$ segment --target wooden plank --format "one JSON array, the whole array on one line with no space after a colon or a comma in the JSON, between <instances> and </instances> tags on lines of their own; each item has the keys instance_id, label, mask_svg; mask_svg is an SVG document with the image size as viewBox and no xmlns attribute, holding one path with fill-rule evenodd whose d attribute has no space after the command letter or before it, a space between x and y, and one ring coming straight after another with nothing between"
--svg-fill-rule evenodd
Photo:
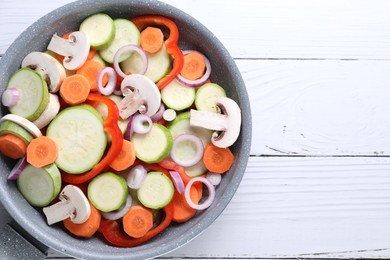
<instances>
[{"instance_id":1,"label":"wooden plank","mask_svg":"<svg viewBox=\"0 0 390 260\"><path fill-rule=\"evenodd\" d=\"M388 234L390 230L390 177L388 173L390 169L390 158L283 158L251 157L243 180L234 198L224 212L211 227L189 244L169 254L170 257L191 257L195 258L208 257L283 258L295 258L310 257L324 258L332 255L340 257L362 257L385 256L389 249L390 238ZM245 242L239 244L235 238Z\"/></svg>"},{"instance_id":2,"label":"wooden plank","mask_svg":"<svg viewBox=\"0 0 390 260\"><path fill-rule=\"evenodd\" d=\"M390 131L390 118L386 112L390 110L389 74L390 62L386 61L337 61L329 60L325 61L265 60L236 60L245 81L251 105L253 121L253 138L251 154L282 155L350 155L389 156L390 140L387 135Z\"/></svg>"},{"instance_id":3,"label":"wooden plank","mask_svg":"<svg viewBox=\"0 0 390 260\"><path fill-rule=\"evenodd\" d=\"M168 259L215 258L354 258L388 258L390 239L390 192L390 158L337 158L333 157L323 158L285 157L251 157L247 169L240 186L231 202L219 218L199 236L189 243L163 257ZM57 253L51 252L50 257L57 257ZM237 243L238 239L245 243Z\"/></svg>"},{"instance_id":4,"label":"wooden plank","mask_svg":"<svg viewBox=\"0 0 390 260\"><path fill-rule=\"evenodd\" d=\"M165 0L163 1L186 12L207 26L221 41L235 58L258 58L265 59L269 58L310 59L389 59L390 55L390 17L387 12L390 8L390 2L383 0L374 0L370 1L362 0L355 1L349 0L321 0L317 1L305 0L297 0L293 1L277 0L269 1L265 0L251 1L253 0L231 1L227 4L224 0L207 1L207 5L198 1ZM0 53L3 53L16 37L27 27L43 15L56 8L72 1L68 0L48 1L44 0L26 1L2 0L0 4L0 31L2 35L0 39ZM237 16L237 10L244 10L245 15Z\"/></svg>"}]
</instances>

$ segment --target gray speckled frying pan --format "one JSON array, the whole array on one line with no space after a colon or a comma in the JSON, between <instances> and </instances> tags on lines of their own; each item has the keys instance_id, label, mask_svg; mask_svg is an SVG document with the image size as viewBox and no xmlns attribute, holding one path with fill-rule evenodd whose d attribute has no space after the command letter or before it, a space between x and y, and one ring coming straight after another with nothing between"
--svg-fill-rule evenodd
<instances>
[{"instance_id":1,"label":"gray speckled frying pan","mask_svg":"<svg viewBox=\"0 0 390 260\"><path fill-rule=\"evenodd\" d=\"M31 235L46 245L61 252L78 258L93 259L142 259L153 258L176 249L193 239L208 227L222 212L231 200L239 185L245 170L249 156L251 140L251 114L248 96L244 83L235 63L225 48L220 42L207 28L185 13L171 6L160 2L149 0L82 0L64 6L55 10L41 18L20 35L7 51L0 61L0 91L3 92L11 74L18 69L23 58L32 51L44 51L51 37L55 32L60 35L72 30L77 30L81 21L89 15L100 12L104 12L115 18L130 18L141 15L150 14L157 14L169 17L177 23L180 33L180 44L182 48L199 50L209 58L213 69L211 80L219 84L225 88L228 96L234 99L242 109L242 123L241 135L235 144L231 148L236 157L236 161L228 173L224 174L222 182L217 188L215 201L211 207L201 212L194 218L183 224L173 224L161 234L144 244L133 248L120 248L111 246L98 236L87 240L79 239L72 236L63 229L60 224L49 227L41 210L30 206L24 199L18 191L14 181L7 181L7 176L15 162L1 155L0 164L2 174L0 174L0 199L4 206L15 220L19 224ZM6 109L2 106L1 117L7 113Z\"/></svg>"}]
</instances>

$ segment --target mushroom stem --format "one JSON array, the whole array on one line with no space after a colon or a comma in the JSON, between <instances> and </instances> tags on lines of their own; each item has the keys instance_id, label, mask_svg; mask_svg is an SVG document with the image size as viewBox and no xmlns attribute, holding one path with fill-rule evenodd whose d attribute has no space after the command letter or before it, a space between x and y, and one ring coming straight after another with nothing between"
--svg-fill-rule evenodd
<instances>
[{"instance_id":1,"label":"mushroom stem","mask_svg":"<svg viewBox=\"0 0 390 260\"><path fill-rule=\"evenodd\" d=\"M89 40L83 32L79 31L75 31L70 34L68 39L64 39L56 34L53 35L47 49L63 56L64 56L63 65L68 70L75 70L81 67L85 62L88 56L90 49L90 45Z\"/></svg>"},{"instance_id":2,"label":"mushroom stem","mask_svg":"<svg viewBox=\"0 0 390 260\"><path fill-rule=\"evenodd\" d=\"M216 131L212 134L211 142L216 146L222 148L226 148L232 145L236 141L238 137L240 132L241 122L241 111L237 103L233 100L229 98L225 97L220 97L216 102L218 113L206 111L191 110L190 115L190 125L204 128Z\"/></svg>"},{"instance_id":3,"label":"mushroom stem","mask_svg":"<svg viewBox=\"0 0 390 260\"><path fill-rule=\"evenodd\" d=\"M124 97L118 104L119 114L121 118L125 120L126 119L137 112L142 106L144 104L144 100L139 97L139 96L131 94L129 94Z\"/></svg>"},{"instance_id":4,"label":"mushroom stem","mask_svg":"<svg viewBox=\"0 0 390 260\"><path fill-rule=\"evenodd\" d=\"M43 208L44 213L46 216L48 225L52 225L53 224L64 220L70 217L75 215L76 210L73 204L69 202L70 201L65 199L53 205L52 206Z\"/></svg>"},{"instance_id":5,"label":"mushroom stem","mask_svg":"<svg viewBox=\"0 0 390 260\"><path fill-rule=\"evenodd\" d=\"M211 130L219 131L223 131L226 130L227 126L227 119L226 121L227 116L222 114L217 113L208 111L200 111L192 109L190 111L190 125L205 128Z\"/></svg>"},{"instance_id":6,"label":"mushroom stem","mask_svg":"<svg viewBox=\"0 0 390 260\"><path fill-rule=\"evenodd\" d=\"M73 56L74 53L72 48L69 48L70 45L74 45L74 42L65 39L61 37L56 34L55 33L52 37L50 42L47 48L50 50L63 56Z\"/></svg>"},{"instance_id":7,"label":"mushroom stem","mask_svg":"<svg viewBox=\"0 0 390 260\"><path fill-rule=\"evenodd\" d=\"M43 208L43 211L46 216L48 225L51 225L66 219L69 218L73 223L78 224L84 223L89 217L91 213L91 208L88 200L81 189L76 186L72 185L66 185L63 189L59 195L59 202L48 207Z\"/></svg>"}]
</instances>

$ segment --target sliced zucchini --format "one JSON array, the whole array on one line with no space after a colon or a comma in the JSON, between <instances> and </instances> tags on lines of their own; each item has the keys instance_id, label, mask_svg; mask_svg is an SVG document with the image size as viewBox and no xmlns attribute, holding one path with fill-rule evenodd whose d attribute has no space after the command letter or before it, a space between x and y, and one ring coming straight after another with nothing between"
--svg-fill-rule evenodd
<instances>
[{"instance_id":1,"label":"sliced zucchini","mask_svg":"<svg viewBox=\"0 0 390 260\"><path fill-rule=\"evenodd\" d=\"M24 128L18 124L17 124L14 122L7 120L5 120L0 122L0 135L7 134L12 134L17 136L23 140L26 145L27 145L31 142L34 137L31 133L30 133Z\"/></svg>"},{"instance_id":2,"label":"sliced zucchini","mask_svg":"<svg viewBox=\"0 0 390 260\"><path fill-rule=\"evenodd\" d=\"M158 52L154 53L150 53L146 52L148 59L148 67L144 75L156 83L162 78L170 71L171 67L171 63L170 56L166 50L165 43L162 48ZM124 73L134 73L140 71L143 65L142 58L138 55L131 55L131 57L125 60L120 64L122 69Z\"/></svg>"},{"instance_id":3,"label":"sliced zucchini","mask_svg":"<svg viewBox=\"0 0 390 260\"><path fill-rule=\"evenodd\" d=\"M97 13L86 18L80 25L80 31L84 32L89 40L92 47L98 50L106 48L111 44L114 39L115 35L115 26L114 22L111 17L106 14L101 13Z\"/></svg>"},{"instance_id":4,"label":"sliced zucchini","mask_svg":"<svg viewBox=\"0 0 390 260\"><path fill-rule=\"evenodd\" d=\"M51 164L42 168L37 168L29 164L22 170L22 171L17 180L17 185L19 190L23 196L32 206L43 207L48 205L56 198L60 191L61 187L61 175L58 169L55 164Z\"/></svg>"},{"instance_id":5,"label":"sliced zucchini","mask_svg":"<svg viewBox=\"0 0 390 260\"><path fill-rule=\"evenodd\" d=\"M91 106L83 104L77 106L69 107L61 111L52 121L49 125L47 130L46 135L51 138L57 143L59 152L57 160L55 162L59 168L69 173L76 174L84 173L94 167L100 160L105 150L107 142L105 133L103 127L103 120L100 114Z\"/></svg>"},{"instance_id":6,"label":"sliced zucchini","mask_svg":"<svg viewBox=\"0 0 390 260\"><path fill-rule=\"evenodd\" d=\"M184 110L190 107L194 103L195 97L195 88L190 87L182 84L175 79L172 81L165 87L161 90L161 98L164 103L167 107L175 110L178 111Z\"/></svg>"},{"instance_id":7,"label":"sliced zucchini","mask_svg":"<svg viewBox=\"0 0 390 260\"><path fill-rule=\"evenodd\" d=\"M222 97L226 97L226 93L224 89L219 85L214 83L206 83L199 88L196 93L195 104L197 110L202 110L214 112L218 112L217 109L216 102L218 98Z\"/></svg>"},{"instance_id":8,"label":"sliced zucchini","mask_svg":"<svg viewBox=\"0 0 390 260\"><path fill-rule=\"evenodd\" d=\"M164 207L169 204L172 199L174 192L174 186L172 182L166 175L161 172L149 172L144 180L143 184L137 192L137 197L143 206L153 209L159 209Z\"/></svg>"},{"instance_id":9,"label":"sliced zucchini","mask_svg":"<svg viewBox=\"0 0 390 260\"><path fill-rule=\"evenodd\" d=\"M115 28L115 38L107 48L100 50L100 55L105 61L109 63L113 63L114 57L116 52L122 47L126 45L131 44L139 45L140 39L140 33L138 29L130 20L120 18L114 20ZM124 52L119 59L119 63L123 61L131 56L132 52Z\"/></svg>"},{"instance_id":10,"label":"sliced zucchini","mask_svg":"<svg viewBox=\"0 0 390 260\"><path fill-rule=\"evenodd\" d=\"M168 126L167 126L171 133L173 138L175 138L179 135L184 134L192 134L198 136L202 141L204 145L208 144L211 140L211 139L213 132L212 130L207 129L199 127L191 126L190 123L190 112L182 112L176 116L175 120L168 124Z\"/></svg>"},{"instance_id":11,"label":"sliced zucchini","mask_svg":"<svg viewBox=\"0 0 390 260\"><path fill-rule=\"evenodd\" d=\"M137 158L147 163L156 163L162 160L169 155L171 149L173 144L173 139L171 133L167 128L162 125L154 123L151 129L148 133L144 134L140 134L134 133L131 138L134 145L135 154Z\"/></svg>"},{"instance_id":12,"label":"sliced zucchini","mask_svg":"<svg viewBox=\"0 0 390 260\"><path fill-rule=\"evenodd\" d=\"M49 101L49 93L47 85L44 79L35 71L29 68L23 68L16 71L11 77L7 84L7 88L16 88L19 94L19 99L16 105L9 107L9 111L14 114L18 115L32 121L36 120L44 111Z\"/></svg>"},{"instance_id":13,"label":"sliced zucchini","mask_svg":"<svg viewBox=\"0 0 390 260\"><path fill-rule=\"evenodd\" d=\"M118 175L111 172L107 172L101 174L96 177L89 183L88 188L88 197L92 204L98 209L104 212L108 212L116 210L121 208L125 204L128 194L128 189L126 180L121 176Z\"/></svg>"}]
</instances>

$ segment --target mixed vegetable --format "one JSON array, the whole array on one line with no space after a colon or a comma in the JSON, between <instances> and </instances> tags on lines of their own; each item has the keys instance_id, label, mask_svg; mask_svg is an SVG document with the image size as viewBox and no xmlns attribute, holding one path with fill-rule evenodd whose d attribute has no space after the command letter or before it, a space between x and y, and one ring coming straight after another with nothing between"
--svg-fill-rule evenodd
<instances>
[{"instance_id":1,"label":"mixed vegetable","mask_svg":"<svg viewBox=\"0 0 390 260\"><path fill-rule=\"evenodd\" d=\"M0 119L0 153L18 161L7 179L17 181L17 187L26 200L34 207L42 207L49 226L61 222L68 231L78 237L89 238L99 230L110 244L120 247L130 247L138 245L157 235L173 222L184 222L195 216L198 210L204 210L212 204L215 194L215 188L232 165L235 158L229 147L234 144L240 134L241 112L236 102L227 97L223 87L210 81L211 67L209 60L197 50L180 50L179 45L179 30L172 19L156 15L140 16L130 20L121 18L113 19L106 14L99 13L86 18L80 25L79 30L61 36L53 35L45 52L32 52L25 57L19 70L15 71L2 95L2 104L7 107L10 113Z\"/></svg>"}]
</instances>

